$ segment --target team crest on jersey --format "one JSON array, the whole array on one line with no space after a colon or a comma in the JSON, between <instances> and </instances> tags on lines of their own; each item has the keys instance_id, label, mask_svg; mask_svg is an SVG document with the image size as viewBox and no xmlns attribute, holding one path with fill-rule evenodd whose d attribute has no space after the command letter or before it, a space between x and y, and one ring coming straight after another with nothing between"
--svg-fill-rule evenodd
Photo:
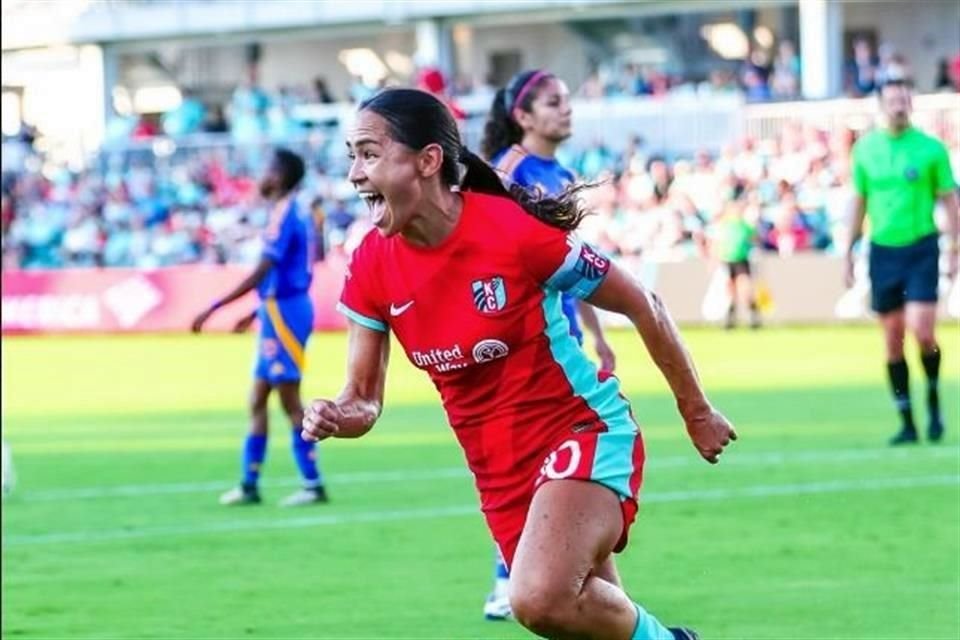
<instances>
[{"instance_id":1,"label":"team crest on jersey","mask_svg":"<svg viewBox=\"0 0 960 640\"><path fill-rule=\"evenodd\" d=\"M485 314L494 314L499 312L504 309L507 301L507 297L504 280L499 276L494 276L490 278L477 280L472 282L473 301L478 311Z\"/></svg>"}]
</instances>

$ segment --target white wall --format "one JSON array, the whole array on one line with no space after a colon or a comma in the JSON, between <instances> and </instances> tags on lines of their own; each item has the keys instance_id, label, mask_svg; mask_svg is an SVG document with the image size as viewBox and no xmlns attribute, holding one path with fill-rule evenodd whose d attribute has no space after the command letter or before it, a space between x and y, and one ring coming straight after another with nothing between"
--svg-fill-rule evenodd
<instances>
[{"instance_id":1,"label":"white wall","mask_svg":"<svg viewBox=\"0 0 960 640\"><path fill-rule=\"evenodd\" d=\"M879 42L889 42L907 57L910 63L918 91L927 91L933 88L939 59L960 54L960 3L956 0L916 0L912 2L868 2L844 3L843 25L845 30L858 29L876 29ZM845 51L843 56L848 57L850 53Z\"/></svg>"},{"instance_id":2,"label":"white wall","mask_svg":"<svg viewBox=\"0 0 960 640\"><path fill-rule=\"evenodd\" d=\"M371 48L383 61L387 52L392 50L412 58L416 47L413 29L406 31L386 31L374 37L361 37L315 40L300 40L263 43L260 74L263 84L268 88L275 88L280 85L311 84L315 77L322 76L326 78L330 89L337 99L345 100L352 78L338 58L339 52L344 49L363 47Z\"/></svg>"},{"instance_id":3,"label":"white wall","mask_svg":"<svg viewBox=\"0 0 960 640\"><path fill-rule=\"evenodd\" d=\"M527 24L516 26L503 25L474 27L468 53L472 69L460 69L465 72L471 71L481 79L488 73L488 54L498 51L521 50L523 68L547 68L554 72L568 83L571 92L575 92L589 72L587 50L581 37L560 24L550 24L540 25Z\"/></svg>"},{"instance_id":4,"label":"white wall","mask_svg":"<svg viewBox=\"0 0 960 640\"><path fill-rule=\"evenodd\" d=\"M323 76L335 98L345 101L352 79L338 57L341 50L362 47L370 48L384 60L387 51L395 51L412 58L415 50L414 32L411 28L403 30L387 30L375 35L362 35L334 37L324 34L303 38L281 38L260 40L261 50L259 79L262 86L271 92L281 86L311 86L315 77ZM167 59L177 59L176 49L183 47L186 51L181 51L184 60L178 81L190 86L203 86L231 90L244 78L246 66L246 43L236 40L199 48L193 41L164 46ZM250 42L258 40L251 36Z\"/></svg>"}]
</instances>

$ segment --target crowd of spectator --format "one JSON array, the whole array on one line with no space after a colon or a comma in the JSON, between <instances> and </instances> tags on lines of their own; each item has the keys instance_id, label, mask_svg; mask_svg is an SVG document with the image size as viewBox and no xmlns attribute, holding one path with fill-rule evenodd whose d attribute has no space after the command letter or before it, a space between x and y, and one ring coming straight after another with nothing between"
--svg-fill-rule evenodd
<instances>
[{"instance_id":1,"label":"crowd of spectator","mask_svg":"<svg viewBox=\"0 0 960 640\"><path fill-rule=\"evenodd\" d=\"M636 136L621 153L613 153L600 141L584 149L564 148L561 160L598 186L586 192L589 206L596 214L585 221L582 232L612 255L639 256L651 260L672 260L700 254L712 221L735 196L744 204L744 216L757 229L757 249L788 255L804 251L837 251L843 249L852 194L848 165L854 132L840 129L829 136L815 127L787 126L776 139L745 139L714 154L702 151L691 157L666 157L653 152ZM52 175L29 170L3 176L2 228L4 269L96 266L153 268L188 263L251 263L258 257L260 236L268 215L257 193L258 166L252 165L249 148L231 146L175 155L163 160L112 156L98 167L77 174L63 170ZM307 157L310 169L299 195L323 228L324 251L347 251L369 227L365 209L344 177L343 154L315 140L297 149ZM939 132L951 145L955 169L960 165L960 143L955 132Z\"/></svg>"},{"instance_id":2,"label":"crowd of spectator","mask_svg":"<svg viewBox=\"0 0 960 640\"><path fill-rule=\"evenodd\" d=\"M82 172L40 170L41 162L9 163L6 145L2 191L2 263L4 269L106 266L151 268L194 263L250 263L258 257L261 230L268 216L257 194L256 177L271 145L284 144L305 155L310 169L299 194L322 228L322 251L348 251L367 228L366 211L345 180L345 156L336 142L338 119L304 122L292 117L297 104L336 104L323 78L316 78L311 87L283 87L271 94L259 84L256 64L250 66L226 108L210 108L187 89L179 106L157 118L119 119L108 125L108 140L98 161ZM621 152L613 152L601 138L580 149L569 145L560 150L561 161L583 179L598 183L586 196L596 214L585 222L583 232L610 254L665 261L703 253L713 220L736 198L747 222L756 228L757 248L786 255L801 251L842 251L852 195L848 166L854 131L823 132L811 126L786 126L775 139L742 139L712 154L704 149L690 157L675 157L650 148L636 135ZM742 62L739 75L716 69L696 90L701 93L744 92L748 101L795 97L799 90L799 61L792 41L782 40L773 55L758 49ZM655 95L682 89L684 83L650 67L627 63L617 75L593 74L575 93L586 98ZM881 46L876 56L867 40L856 40L845 72L848 94L855 96L870 94L884 79L909 75L908 63L891 48ZM423 68L415 75L415 85L445 100L459 120L469 116L457 105L458 96L494 93L492 87L459 79L450 84L437 69ZM182 140L196 132L223 133L218 142L195 145L136 145L136 140ZM952 149L954 170L960 170L960 131L936 131ZM960 87L960 59L942 64L945 88ZM348 98L360 101L376 90L357 79ZM31 133L18 148L31 147Z\"/></svg>"}]
</instances>

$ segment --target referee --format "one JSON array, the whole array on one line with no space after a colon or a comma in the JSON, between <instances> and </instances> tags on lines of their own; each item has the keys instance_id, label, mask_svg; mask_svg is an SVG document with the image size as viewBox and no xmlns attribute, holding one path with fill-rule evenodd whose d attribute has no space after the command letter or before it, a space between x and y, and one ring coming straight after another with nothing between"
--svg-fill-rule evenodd
<instances>
[{"instance_id":1,"label":"referee","mask_svg":"<svg viewBox=\"0 0 960 640\"><path fill-rule=\"evenodd\" d=\"M880 88L879 99L885 125L867 134L854 145L852 175L856 195L854 217L846 255L845 276L848 288L853 282L853 246L861 236L865 217L869 218L870 237L869 272L872 289L871 308L877 313L884 332L889 380L895 403L902 420L901 429L889 443L895 445L918 442L918 436L911 410L908 367L904 357L904 334L908 328L919 344L922 364L927 377L928 439L934 443L942 438L944 427L939 405L938 382L941 353L935 334L939 253L939 236L934 217L935 202L941 201L946 213L946 242L948 278L956 276L958 263L958 198L946 148L940 141L913 127L910 122L911 93L909 84L903 80L891 80Z\"/></svg>"}]
</instances>

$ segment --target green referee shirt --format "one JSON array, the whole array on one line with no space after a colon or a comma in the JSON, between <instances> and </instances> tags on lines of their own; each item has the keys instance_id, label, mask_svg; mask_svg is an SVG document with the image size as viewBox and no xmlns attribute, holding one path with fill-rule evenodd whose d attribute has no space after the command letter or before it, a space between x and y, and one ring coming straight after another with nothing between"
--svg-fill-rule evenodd
<instances>
[{"instance_id":1,"label":"green referee shirt","mask_svg":"<svg viewBox=\"0 0 960 640\"><path fill-rule=\"evenodd\" d=\"M867 134L856 143L853 149L853 181L856 191L865 199L867 216L869 220L871 242L885 246L905 246L937 231L934 216L934 208L938 197L946 194L956 187L951 169L947 150L941 142L911 126L898 136L886 129L877 129Z\"/></svg>"},{"instance_id":2,"label":"green referee shirt","mask_svg":"<svg viewBox=\"0 0 960 640\"><path fill-rule=\"evenodd\" d=\"M708 232L713 244L715 257L722 262L734 263L748 260L752 248L755 228L747 222L741 218L732 218L722 217L714 222Z\"/></svg>"}]
</instances>

